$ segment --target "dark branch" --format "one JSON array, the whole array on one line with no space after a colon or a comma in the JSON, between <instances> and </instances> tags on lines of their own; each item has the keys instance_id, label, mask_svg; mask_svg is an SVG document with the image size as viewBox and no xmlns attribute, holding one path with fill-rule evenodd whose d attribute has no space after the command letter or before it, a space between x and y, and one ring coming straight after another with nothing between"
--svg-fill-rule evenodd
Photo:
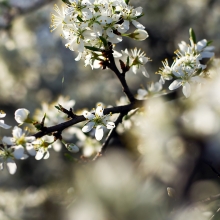
<instances>
[{"instance_id":1,"label":"dark branch","mask_svg":"<svg viewBox=\"0 0 220 220\"><path fill-rule=\"evenodd\" d=\"M31 136L36 136L34 137L39 138L45 135L50 134L54 132L58 131L62 132L65 129L71 126L80 122L88 120L82 115L75 115L75 117L74 118L70 120L54 126L48 127L44 127L44 130L37 133ZM143 102L144 101L138 101L133 104L129 104L127 105L114 107L110 108L106 108L104 111L104 114L108 114L113 113L111 114L120 113L126 113L131 110L136 106L142 106Z\"/></svg>"},{"instance_id":2,"label":"dark branch","mask_svg":"<svg viewBox=\"0 0 220 220\"><path fill-rule=\"evenodd\" d=\"M119 80L122 86L123 90L123 91L128 98L131 103L135 101L135 99L129 88L125 79L125 74L120 73L120 72L117 67L115 63L115 61L112 53L110 53L108 58L109 58L110 63L107 63L107 67L113 71L115 73Z\"/></svg>"}]
</instances>

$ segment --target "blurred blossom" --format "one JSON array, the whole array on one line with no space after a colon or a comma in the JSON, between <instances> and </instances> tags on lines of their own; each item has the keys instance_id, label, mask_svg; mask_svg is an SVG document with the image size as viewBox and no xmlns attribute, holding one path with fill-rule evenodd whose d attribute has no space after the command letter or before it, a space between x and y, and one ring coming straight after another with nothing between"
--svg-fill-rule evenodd
<instances>
[{"instance_id":1,"label":"blurred blossom","mask_svg":"<svg viewBox=\"0 0 220 220\"><path fill-rule=\"evenodd\" d=\"M220 96L217 94L220 94L220 86L219 88L220 82L219 69L218 65L220 60L216 59L212 61L212 66L210 69L209 74L210 78L206 80L206 83L201 86L200 89L195 90L194 97L191 97L186 104L186 111L183 112L182 119L184 125L186 129L190 132L194 134L203 136L204 135L208 136L210 135L214 135L218 133L220 128L219 124L220 122Z\"/></svg>"},{"instance_id":2,"label":"blurred blossom","mask_svg":"<svg viewBox=\"0 0 220 220\"><path fill-rule=\"evenodd\" d=\"M141 157L141 167L147 176L151 175L155 176L165 183L167 184L171 184L176 187L178 196L181 191L193 165L194 161L198 154L196 146L192 146L191 153L188 149L184 139L182 139L179 133L179 129L176 123L179 119L179 110L175 106L175 102L168 103L158 98L156 99L149 99L146 103L144 111L136 114L133 120L135 122L132 127L127 137L127 141L134 150L136 145ZM181 168L183 167L187 167L188 171ZM183 175L178 175L180 173Z\"/></svg>"},{"instance_id":3,"label":"blurred blossom","mask_svg":"<svg viewBox=\"0 0 220 220\"><path fill-rule=\"evenodd\" d=\"M187 220L185 219L190 220L209 220L211 216L210 212L209 214L208 212L208 216L207 213L203 213L202 211L202 207L198 208L199 207L193 207L193 205L184 209L177 210L173 216L173 217L169 219L174 220Z\"/></svg>"},{"instance_id":4,"label":"blurred blossom","mask_svg":"<svg viewBox=\"0 0 220 220\"><path fill-rule=\"evenodd\" d=\"M68 110L70 110L70 108L74 108L75 102L75 101L70 99L67 97L59 96L57 100L49 104L47 103L42 103L42 107L41 109L37 109L35 114L33 118L37 120L37 121L41 121L45 113L46 113L45 124L46 126L50 126L58 124L67 120L67 115L59 111L54 107L59 105L59 104Z\"/></svg>"},{"instance_id":5,"label":"blurred blossom","mask_svg":"<svg viewBox=\"0 0 220 220\"><path fill-rule=\"evenodd\" d=\"M162 83L158 82L154 83L152 82L148 85L147 89L144 88L138 89L137 93L137 97L136 98L141 100L150 96L155 96L160 94L159 92L161 91L163 87Z\"/></svg>"},{"instance_id":6,"label":"blurred blossom","mask_svg":"<svg viewBox=\"0 0 220 220\"><path fill-rule=\"evenodd\" d=\"M194 132L194 134L198 134L202 136L205 135L209 135L217 133L218 129L219 131L219 126L220 120L219 122L219 117L209 106L201 105L197 105L196 107L190 110L185 112L182 117L183 122L188 132Z\"/></svg>"},{"instance_id":7,"label":"blurred blossom","mask_svg":"<svg viewBox=\"0 0 220 220\"><path fill-rule=\"evenodd\" d=\"M82 153L84 157L89 157L94 156L101 151L101 144L96 140L92 138L88 137L85 137L87 138L82 141L79 140L76 144L82 148Z\"/></svg>"},{"instance_id":8,"label":"blurred blossom","mask_svg":"<svg viewBox=\"0 0 220 220\"><path fill-rule=\"evenodd\" d=\"M150 178L144 179L140 170L136 170L132 161L128 159L128 157L119 152L109 152L108 156L104 159L102 158L97 161L97 163L91 165L77 170L74 180L76 188L78 189L77 196L78 199L70 206L67 213L68 219L74 220L83 219L89 220L93 218L96 219L125 219L130 220L134 219L141 220L148 218L152 219L156 219L156 208L155 203L160 208L160 212L159 216L162 218L166 213L167 206L164 204L166 200L166 191L154 180Z\"/></svg>"}]
</instances>

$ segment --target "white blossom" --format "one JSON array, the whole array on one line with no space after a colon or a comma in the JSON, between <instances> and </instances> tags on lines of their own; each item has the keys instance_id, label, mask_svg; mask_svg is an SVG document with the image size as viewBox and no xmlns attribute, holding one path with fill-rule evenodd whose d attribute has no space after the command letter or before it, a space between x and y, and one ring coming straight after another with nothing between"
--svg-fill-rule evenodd
<instances>
[{"instance_id":1,"label":"white blossom","mask_svg":"<svg viewBox=\"0 0 220 220\"><path fill-rule=\"evenodd\" d=\"M26 159L28 157L25 153L24 155L24 147L20 145L18 146L9 147L9 149L5 144L3 148L2 146L0 149L0 169L1 171L4 167L4 163L5 163L10 174L14 175L17 169L17 166L14 160L15 159Z\"/></svg>"},{"instance_id":2,"label":"white blossom","mask_svg":"<svg viewBox=\"0 0 220 220\"><path fill-rule=\"evenodd\" d=\"M51 28L53 32L59 25L63 31L62 37L67 40L66 47L73 51L78 52L78 57L74 60L78 61L81 59L85 60L85 65L91 65L92 68L97 68L101 67L98 51L89 50L88 47L94 47L102 50L106 49L106 44L103 42L110 42L114 44L120 43L128 30L131 22L137 29L133 34L135 40L145 40L148 36L147 32L142 30L146 28L136 20L142 16L142 7L135 8L131 5L127 5L123 0L118 1L114 0L70 0L70 4L64 4L64 8L60 9L55 5L54 9L57 13L57 15L52 14L51 21ZM131 68L135 69L137 66ZM141 66L140 69L144 69Z\"/></svg>"},{"instance_id":3,"label":"white blossom","mask_svg":"<svg viewBox=\"0 0 220 220\"><path fill-rule=\"evenodd\" d=\"M149 75L145 67L143 66L150 60L147 56L146 58L146 54L139 49L139 51L136 47L133 51L132 49L130 54L126 48L124 52L123 50L122 53L126 58L126 61L129 57L129 65L130 69L129 72L133 72L135 75L137 72L141 72L145 77L149 77Z\"/></svg>"},{"instance_id":4,"label":"white blossom","mask_svg":"<svg viewBox=\"0 0 220 220\"><path fill-rule=\"evenodd\" d=\"M37 160L41 160L42 158L44 159L48 159L50 155L49 150L51 147L52 149L52 145L54 141L53 142L53 137L48 136L44 136L41 138L36 139L33 143L32 141L32 143L36 151L35 159Z\"/></svg>"},{"instance_id":5,"label":"white blossom","mask_svg":"<svg viewBox=\"0 0 220 220\"><path fill-rule=\"evenodd\" d=\"M200 60L204 58L210 58L214 56L214 46L208 46L208 41L205 39L204 39L194 44L191 40L191 45L187 44L185 41L181 41L181 43L179 45L180 51L185 54L186 53L191 54L195 53L193 54L199 55L198 57Z\"/></svg>"},{"instance_id":6,"label":"white blossom","mask_svg":"<svg viewBox=\"0 0 220 220\"><path fill-rule=\"evenodd\" d=\"M140 88L142 89L138 89L137 94L137 99L140 99L141 100L147 97L148 96L153 96L159 93L162 89L162 83L159 82L153 83L154 82L150 83L148 87L146 88L148 89Z\"/></svg>"},{"instance_id":7,"label":"white blossom","mask_svg":"<svg viewBox=\"0 0 220 220\"><path fill-rule=\"evenodd\" d=\"M79 148L74 144L65 144L65 145L69 152L70 151L71 153L75 153L79 152Z\"/></svg>"},{"instance_id":8,"label":"white blossom","mask_svg":"<svg viewBox=\"0 0 220 220\"><path fill-rule=\"evenodd\" d=\"M99 141L103 138L104 132L104 128L111 129L113 129L115 126L114 122L110 122L109 120L109 116L111 115L104 115L103 111L104 111L102 106L100 105L99 104L94 113L93 113L86 111L85 110L83 114L85 118L89 120L84 126L82 129L82 131L86 133L92 130L92 128L96 128L95 134L95 138Z\"/></svg>"},{"instance_id":9,"label":"white blossom","mask_svg":"<svg viewBox=\"0 0 220 220\"><path fill-rule=\"evenodd\" d=\"M4 120L0 120L0 127L5 128L3 129L8 129L12 127L4 123ZM6 115L6 113L1 110L0 111L0 118L4 118Z\"/></svg>"},{"instance_id":10,"label":"white blossom","mask_svg":"<svg viewBox=\"0 0 220 220\"><path fill-rule=\"evenodd\" d=\"M182 90L185 97L187 98L190 96L191 92L190 82L191 83L198 83L202 82L202 78L199 76L197 72L201 69L205 69L206 66L199 63L198 56L189 55L185 55L176 60L172 68L172 72L176 79L170 84L169 88L170 90L174 90L182 86L183 88Z\"/></svg>"},{"instance_id":11,"label":"white blossom","mask_svg":"<svg viewBox=\"0 0 220 220\"><path fill-rule=\"evenodd\" d=\"M174 81L170 84L169 89L174 90L182 86L182 92L187 99L191 94L191 84L196 84L194 83L200 84L204 82L204 79L207 75L205 71L207 66L201 63L202 58L210 58L214 56L213 49L214 51L214 47L210 46L208 41L204 39L195 44L192 39L190 39L191 45L187 44L186 42L182 41L179 45L180 50L177 50L175 53L177 56L171 66L168 65L168 61L166 60L162 62L164 67L160 69L157 73L161 75L160 82L164 84L166 80L170 80L174 79Z\"/></svg>"},{"instance_id":12,"label":"white blossom","mask_svg":"<svg viewBox=\"0 0 220 220\"><path fill-rule=\"evenodd\" d=\"M23 124L28 118L30 112L28 112L30 111L24 108L19 108L21 109L17 109L15 112L15 119L18 123Z\"/></svg>"},{"instance_id":13,"label":"white blossom","mask_svg":"<svg viewBox=\"0 0 220 220\"><path fill-rule=\"evenodd\" d=\"M15 126L12 131L12 133L13 137L9 137L5 136L3 137L2 142L3 142L8 145L19 146L27 147L26 146L27 143L32 143L35 139L35 137L33 136L26 136L26 133L22 131L22 129L17 126ZM30 145L29 147L29 148L31 152Z\"/></svg>"}]
</instances>

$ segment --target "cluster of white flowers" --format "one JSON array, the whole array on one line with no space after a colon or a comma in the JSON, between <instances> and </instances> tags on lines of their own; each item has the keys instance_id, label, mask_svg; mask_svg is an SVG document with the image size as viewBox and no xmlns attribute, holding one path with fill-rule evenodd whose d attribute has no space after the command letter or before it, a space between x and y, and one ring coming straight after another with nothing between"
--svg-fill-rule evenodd
<instances>
[{"instance_id":1,"label":"cluster of white flowers","mask_svg":"<svg viewBox=\"0 0 220 220\"><path fill-rule=\"evenodd\" d=\"M16 172L17 168L16 164L14 160L19 159L23 160L30 156L27 155L34 156L36 160L48 159L50 155L49 150L58 141L57 145L65 144L64 145L70 153L75 153L79 152L79 147L72 143L66 143L63 139L62 141L53 137L53 136L46 135L40 138L36 139L35 136L29 136L27 131L24 132L20 127L16 126L12 130L12 137L4 136L1 140L2 144L0 144L0 168L2 171L4 163L5 163L7 167L10 174L14 174ZM109 116L112 114L104 115L103 111L105 111L100 103L94 112L83 111L83 115L89 121L83 126L82 130L76 127L70 127L70 131L67 132L67 134L76 135L78 139L82 142L88 142L87 148L82 147L82 143L80 144L82 148L83 154L87 157L91 156L95 152L100 151L100 144L86 141L87 139L90 140L92 139L88 137L82 132L87 132L91 131L93 127L96 128L95 136L97 140L101 140L104 136L105 128L109 129L113 129L115 126L114 122L109 122ZM27 123L34 124L35 121L29 117L30 111L24 108L20 108L15 111L15 120L20 124ZM11 126L5 124L3 120L0 120L0 127L8 130ZM2 111L0 111L0 117L2 118L7 115ZM74 105L73 100L68 104Z\"/></svg>"},{"instance_id":2,"label":"cluster of white flowers","mask_svg":"<svg viewBox=\"0 0 220 220\"><path fill-rule=\"evenodd\" d=\"M191 45L189 45L183 41L179 45L179 49L175 53L177 56L170 67L167 60L162 62L164 67L159 70L158 74L162 75L161 76L160 82L164 84L166 80L170 80L174 79L174 81L170 84L169 89L174 90L182 86L183 88L182 90L185 97L188 98L191 93L191 88L190 83L202 83L203 79L207 77L207 75L205 71L207 66L201 63L201 59L207 58L209 59L214 56L214 51L213 53L214 47L208 45L211 43L204 39L195 44L190 37Z\"/></svg>"},{"instance_id":3,"label":"cluster of white flowers","mask_svg":"<svg viewBox=\"0 0 220 220\"><path fill-rule=\"evenodd\" d=\"M33 156L37 153L36 152L32 144L35 140L35 136L27 136L26 132L23 132L22 129L17 126L15 126L12 131L12 137L10 137L4 136L2 139L2 143L0 149L0 167L1 171L3 168L3 164L6 163L6 165L10 174L14 174L16 172L17 168L16 164L14 160L15 159L20 159L22 160L28 158L28 155L24 152L28 152L29 155ZM28 121L29 120L28 115L29 115L29 111L28 110L23 108L24 109L19 109L15 111L15 119L19 124L23 124L23 123ZM11 126L4 124L4 120L1 120L1 127L5 129L9 129ZM5 117L6 115L2 110L1 113L0 117Z\"/></svg>"},{"instance_id":4,"label":"cluster of white flowers","mask_svg":"<svg viewBox=\"0 0 220 220\"><path fill-rule=\"evenodd\" d=\"M144 40L148 37L148 33L144 29L146 28L136 20L142 16L142 7L135 8L129 5L123 0L69 0L69 4L65 4L61 11L56 4L54 8L58 15L52 14L51 21L51 31L55 30L58 26L62 27L62 36L69 42L65 45L71 50L79 53L75 60L78 61L82 58L85 62L85 66L89 65L93 68L97 68L101 67L100 62L105 61L105 58L102 53L104 50L108 49L108 42L115 44L121 42L123 36L129 37L140 41ZM146 63L146 60L141 58L137 64L132 64L138 66L138 68ZM131 22L137 29L132 33L128 33L130 26ZM122 55L116 51L112 54L118 58ZM146 75L146 71L141 69L142 73ZM143 58L143 54L135 54L139 55Z\"/></svg>"},{"instance_id":5,"label":"cluster of white flowers","mask_svg":"<svg viewBox=\"0 0 220 220\"><path fill-rule=\"evenodd\" d=\"M28 136L28 133L23 131L19 126L15 126L12 131L12 137L4 136L1 141L3 142L0 146L0 169L3 170L3 164L5 163L7 167L10 174L14 174L17 170L17 166L14 160L16 159L20 159L22 160L28 158L28 155L35 156L35 160L45 159L49 158L49 148L51 148L51 144L54 142L54 138L50 136L45 136L37 140L34 136ZM29 116L30 111L24 108L21 108L16 110L14 115L16 122L20 124L27 123L32 123L34 122ZM0 126L5 129L9 129L11 126L5 124L3 120L0 121ZM0 116L1 118L7 115L1 110Z\"/></svg>"}]
</instances>

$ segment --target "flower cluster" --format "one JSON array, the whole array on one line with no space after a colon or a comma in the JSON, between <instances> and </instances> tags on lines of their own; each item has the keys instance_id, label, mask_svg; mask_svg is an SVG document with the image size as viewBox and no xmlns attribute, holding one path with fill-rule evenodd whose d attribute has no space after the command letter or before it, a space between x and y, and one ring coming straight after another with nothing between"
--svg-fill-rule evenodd
<instances>
[{"instance_id":1,"label":"flower cluster","mask_svg":"<svg viewBox=\"0 0 220 220\"><path fill-rule=\"evenodd\" d=\"M174 81L170 84L169 89L174 90L182 86L183 88L182 90L185 97L188 98L191 93L191 88L190 83L202 83L203 79L207 77L207 75L205 71L207 66L201 63L202 58L207 58L209 59L214 56L214 51L213 53L214 47L208 45L211 43L204 39L198 42L199 43L195 43L191 35L190 42L191 40L191 45L189 45L183 41L179 45L179 49L175 53L177 56L170 67L167 60L162 62L164 67L159 70L158 72L161 76L160 82L164 84L166 80L170 80L174 79Z\"/></svg>"},{"instance_id":2,"label":"flower cluster","mask_svg":"<svg viewBox=\"0 0 220 220\"><path fill-rule=\"evenodd\" d=\"M9 137L5 136L2 139L3 147L1 147L0 152L0 169L3 169L3 163L6 163L8 169L10 174L14 174L16 171L17 167L15 162L14 159L25 159L29 156L25 153L25 149L30 155L34 155L35 151L33 147L30 143L34 141L36 137L31 136L27 137L25 131L24 133L20 127L15 126L12 131L12 133L13 137ZM12 147L7 147L10 146Z\"/></svg>"},{"instance_id":3,"label":"flower cluster","mask_svg":"<svg viewBox=\"0 0 220 220\"><path fill-rule=\"evenodd\" d=\"M108 42L116 44L122 41L122 37L124 36L132 38L136 40L145 40L148 36L144 26L137 21L142 15L142 7L135 8L129 5L123 0L69 0L69 3L64 5L61 11L56 4L54 8L58 15L52 14L51 21L51 31L55 30L58 26L62 26L62 36L69 42L65 45L71 50L79 53L76 60L85 59L85 65L89 65L93 68L97 67L96 63L103 61L104 58L102 52L108 48ZM131 22L137 29L132 33L128 33L130 26Z\"/></svg>"},{"instance_id":4,"label":"flower cluster","mask_svg":"<svg viewBox=\"0 0 220 220\"><path fill-rule=\"evenodd\" d=\"M20 127L16 126L12 129L12 137L8 136L4 136L1 140L3 144L0 144L0 170L2 170L5 163L10 174L14 174L17 170L17 166L14 159L20 159L22 160L30 157L27 155L34 156L36 160L44 159L48 159L50 154L49 155L49 150L55 141L53 136L49 136L45 135L44 137L37 139L33 136L29 136L27 132L22 130ZM16 122L20 124L27 123L34 124L35 121L29 117L29 109L21 108L16 110L14 115ZM5 124L3 120L0 120L0 127L8 130L11 126ZM77 147L71 144L67 149L71 152L77 152ZM7 115L1 110L0 115L1 119Z\"/></svg>"}]
</instances>

